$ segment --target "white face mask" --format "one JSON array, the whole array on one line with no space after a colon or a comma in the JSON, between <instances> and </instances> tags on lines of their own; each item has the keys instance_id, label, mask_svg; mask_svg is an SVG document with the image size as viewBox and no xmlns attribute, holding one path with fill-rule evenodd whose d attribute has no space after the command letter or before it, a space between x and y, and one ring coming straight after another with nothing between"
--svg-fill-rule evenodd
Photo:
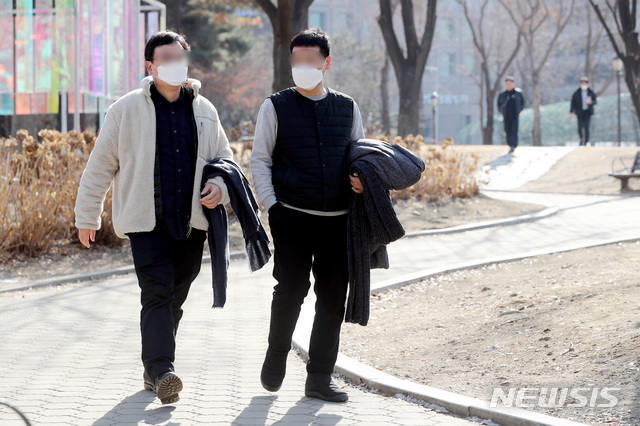
<instances>
[{"instance_id":1,"label":"white face mask","mask_svg":"<svg viewBox=\"0 0 640 426\"><path fill-rule=\"evenodd\" d=\"M314 67L306 65L298 66L292 68L292 75L295 85L305 90L311 90L315 88L319 83L323 81L324 76L322 71Z\"/></svg>"},{"instance_id":2,"label":"white face mask","mask_svg":"<svg viewBox=\"0 0 640 426\"><path fill-rule=\"evenodd\" d=\"M590 87L589 86L588 84L581 84L581 86L580 86L582 90L586 90Z\"/></svg>"},{"instance_id":3,"label":"white face mask","mask_svg":"<svg viewBox=\"0 0 640 426\"><path fill-rule=\"evenodd\" d=\"M166 65L158 66L157 69L159 79L168 84L174 86L179 86L183 84L187 79L188 67L184 63L178 62L173 62Z\"/></svg>"}]
</instances>

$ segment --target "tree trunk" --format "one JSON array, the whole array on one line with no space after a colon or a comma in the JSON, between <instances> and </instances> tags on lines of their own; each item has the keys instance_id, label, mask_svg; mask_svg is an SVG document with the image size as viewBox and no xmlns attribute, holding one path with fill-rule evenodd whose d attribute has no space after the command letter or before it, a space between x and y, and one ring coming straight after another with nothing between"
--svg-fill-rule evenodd
<instances>
[{"instance_id":1,"label":"tree trunk","mask_svg":"<svg viewBox=\"0 0 640 426\"><path fill-rule=\"evenodd\" d=\"M274 70L272 89L274 93L287 88L294 86L293 79L291 73L291 67L288 60L289 54L289 45L290 41L293 36L292 31L287 27L286 22L282 22L280 18L279 18L274 29L273 64L274 65L273 72Z\"/></svg>"},{"instance_id":2,"label":"tree trunk","mask_svg":"<svg viewBox=\"0 0 640 426\"><path fill-rule=\"evenodd\" d=\"M421 88L422 77L431 48L435 28L437 0L428 0L426 11L427 13L422 37L419 41L416 31L412 0L404 0L400 1L406 48L404 52L400 45L393 24L393 12L390 0L380 0L380 13L378 21L391 62L393 66L400 91L400 102L398 122L398 135L403 137L409 134L417 135L420 130L420 107L422 99Z\"/></svg>"},{"instance_id":3,"label":"tree trunk","mask_svg":"<svg viewBox=\"0 0 640 426\"><path fill-rule=\"evenodd\" d=\"M256 3L261 6L269 18L272 26L274 41L273 54L274 76L272 88L275 93L294 85L289 62L289 46L292 38L299 32L307 28L308 24L308 9L314 0L278 0L277 8L270 0L256 0Z\"/></svg>"},{"instance_id":4,"label":"tree trunk","mask_svg":"<svg viewBox=\"0 0 640 426\"><path fill-rule=\"evenodd\" d=\"M414 78L415 70L407 69L402 79L400 85L400 102L398 122L398 135L404 137L410 134L415 135L420 134L420 110L422 97L421 84L421 79L417 83Z\"/></svg>"},{"instance_id":5,"label":"tree trunk","mask_svg":"<svg viewBox=\"0 0 640 426\"><path fill-rule=\"evenodd\" d=\"M391 129L389 106L388 80L390 63L388 54L385 54L385 59L384 64L381 70L381 82L380 86L381 92L381 121L382 129L385 135L390 135Z\"/></svg>"},{"instance_id":6,"label":"tree trunk","mask_svg":"<svg viewBox=\"0 0 640 426\"><path fill-rule=\"evenodd\" d=\"M531 79L532 83L533 101L533 111L534 117L533 121L532 138L532 146L541 146L541 120L540 105L541 101L540 97L539 80L539 76L533 74Z\"/></svg>"},{"instance_id":7,"label":"tree trunk","mask_svg":"<svg viewBox=\"0 0 640 426\"><path fill-rule=\"evenodd\" d=\"M493 136L495 124L494 117L495 112L494 107L495 107L494 103L496 94L494 91L487 87L486 94L487 99L486 108L487 112L486 123L482 128L482 145L493 145Z\"/></svg>"},{"instance_id":8,"label":"tree trunk","mask_svg":"<svg viewBox=\"0 0 640 426\"><path fill-rule=\"evenodd\" d=\"M640 123L640 91L638 90L638 86L636 86L637 82L635 81L634 74L627 71L624 76L626 84L629 90L631 99L634 107L634 111L636 116L637 123ZM626 64L625 65L625 69L627 69ZM640 145L638 142L637 141L637 145Z\"/></svg>"}]
</instances>

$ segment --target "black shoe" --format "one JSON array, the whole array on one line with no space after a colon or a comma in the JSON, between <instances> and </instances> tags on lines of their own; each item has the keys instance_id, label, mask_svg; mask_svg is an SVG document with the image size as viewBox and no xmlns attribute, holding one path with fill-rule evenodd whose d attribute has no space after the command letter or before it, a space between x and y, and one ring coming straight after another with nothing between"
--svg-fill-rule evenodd
<instances>
[{"instance_id":1,"label":"black shoe","mask_svg":"<svg viewBox=\"0 0 640 426\"><path fill-rule=\"evenodd\" d=\"M283 354L274 352L268 348L261 372L261 384L267 391L276 392L280 389L286 373L286 364L288 352Z\"/></svg>"},{"instance_id":2,"label":"black shoe","mask_svg":"<svg viewBox=\"0 0 640 426\"><path fill-rule=\"evenodd\" d=\"M146 369L143 374L144 388L145 390L149 390L150 391L155 392L154 382L151 379L146 371Z\"/></svg>"},{"instance_id":3,"label":"black shoe","mask_svg":"<svg viewBox=\"0 0 640 426\"><path fill-rule=\"evenodd\" d=\"M510 149L508 153L510 154L514 153L515 149L515 147L510 147Z\"/></svg>"},{"instance_id":4,"label":"black shoe","mask_svg":"<svg viewBox=\"0 0 640 426\"><path fill-rule=\"evenodd\" d=\"M338 387L333 381L330 374L322 373L308 373L305 388L305 395L308 397L318 398L326 401L335 402L344 402L348 401L348 394L338 388Z\"/></svg>"},{"instance_id":5,"label":"black shoe","mask_svg":"<svg viewBox=\"0 0 640 426\"><path fill-rule=\"evenodd\" d=\"M145 370L143 376L145 389L156 393L162 404L171 404L179 401L179 393L183 388L183 384L180 378L173 372L167 372L160 375L152 382Z\"/></svg>"}]
</instances>

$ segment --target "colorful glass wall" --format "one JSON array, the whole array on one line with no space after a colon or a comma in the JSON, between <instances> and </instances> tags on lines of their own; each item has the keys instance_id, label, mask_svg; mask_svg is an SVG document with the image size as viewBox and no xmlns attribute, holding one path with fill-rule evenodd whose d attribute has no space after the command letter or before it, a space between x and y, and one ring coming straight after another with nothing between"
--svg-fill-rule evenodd
<instances>
[{"instance_id":1,"label":"colorful glass wall","mask_svg":"<svg viewBox=\"0 0 640 426\"><path fill-rule=\"evenodd\" d=\"M57 113L65 109L70 113L79 113L95 113L104 109L117 98L138 87L144 75L144 45L146 38L164 27L162 5L158 6L158 2L145 0L0 0L0 115Z\"/></svg>"}]
</instances>

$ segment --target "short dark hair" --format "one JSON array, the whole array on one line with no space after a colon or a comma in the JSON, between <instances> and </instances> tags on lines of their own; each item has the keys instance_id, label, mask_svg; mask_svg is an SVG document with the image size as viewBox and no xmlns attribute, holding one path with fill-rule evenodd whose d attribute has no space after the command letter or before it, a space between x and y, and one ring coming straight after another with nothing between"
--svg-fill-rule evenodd
<instances>
[{"instance_id":1,"label":"short dark hair","mask_svg":"<svg viewBox=\"0 0 640 426\"><path fill-rule=\"evenodd\" d=\"M294 36L290 43L290 52L292 52L294 47L311 47L318 46L322 54L325 58L329 56L331 47L329 38L326 32L319 28L314 27L303 30Z\"/></svg>"},{"instance_id":2,"label":"short dark hair","mask_svg":"<svg viewBox=\"0 0 640 426\"><path fill-rule=\"evenodd\" d=\"M144 53L146 62L147 61L153 62L156 47L178 43L182 46L184 50L190 52L192 47L187 43L186 38L183 34L177 33L173 31L165 30L167 31L162 31L155 34L149 38L146 44Z\"/></svg>"}]
</instances>

